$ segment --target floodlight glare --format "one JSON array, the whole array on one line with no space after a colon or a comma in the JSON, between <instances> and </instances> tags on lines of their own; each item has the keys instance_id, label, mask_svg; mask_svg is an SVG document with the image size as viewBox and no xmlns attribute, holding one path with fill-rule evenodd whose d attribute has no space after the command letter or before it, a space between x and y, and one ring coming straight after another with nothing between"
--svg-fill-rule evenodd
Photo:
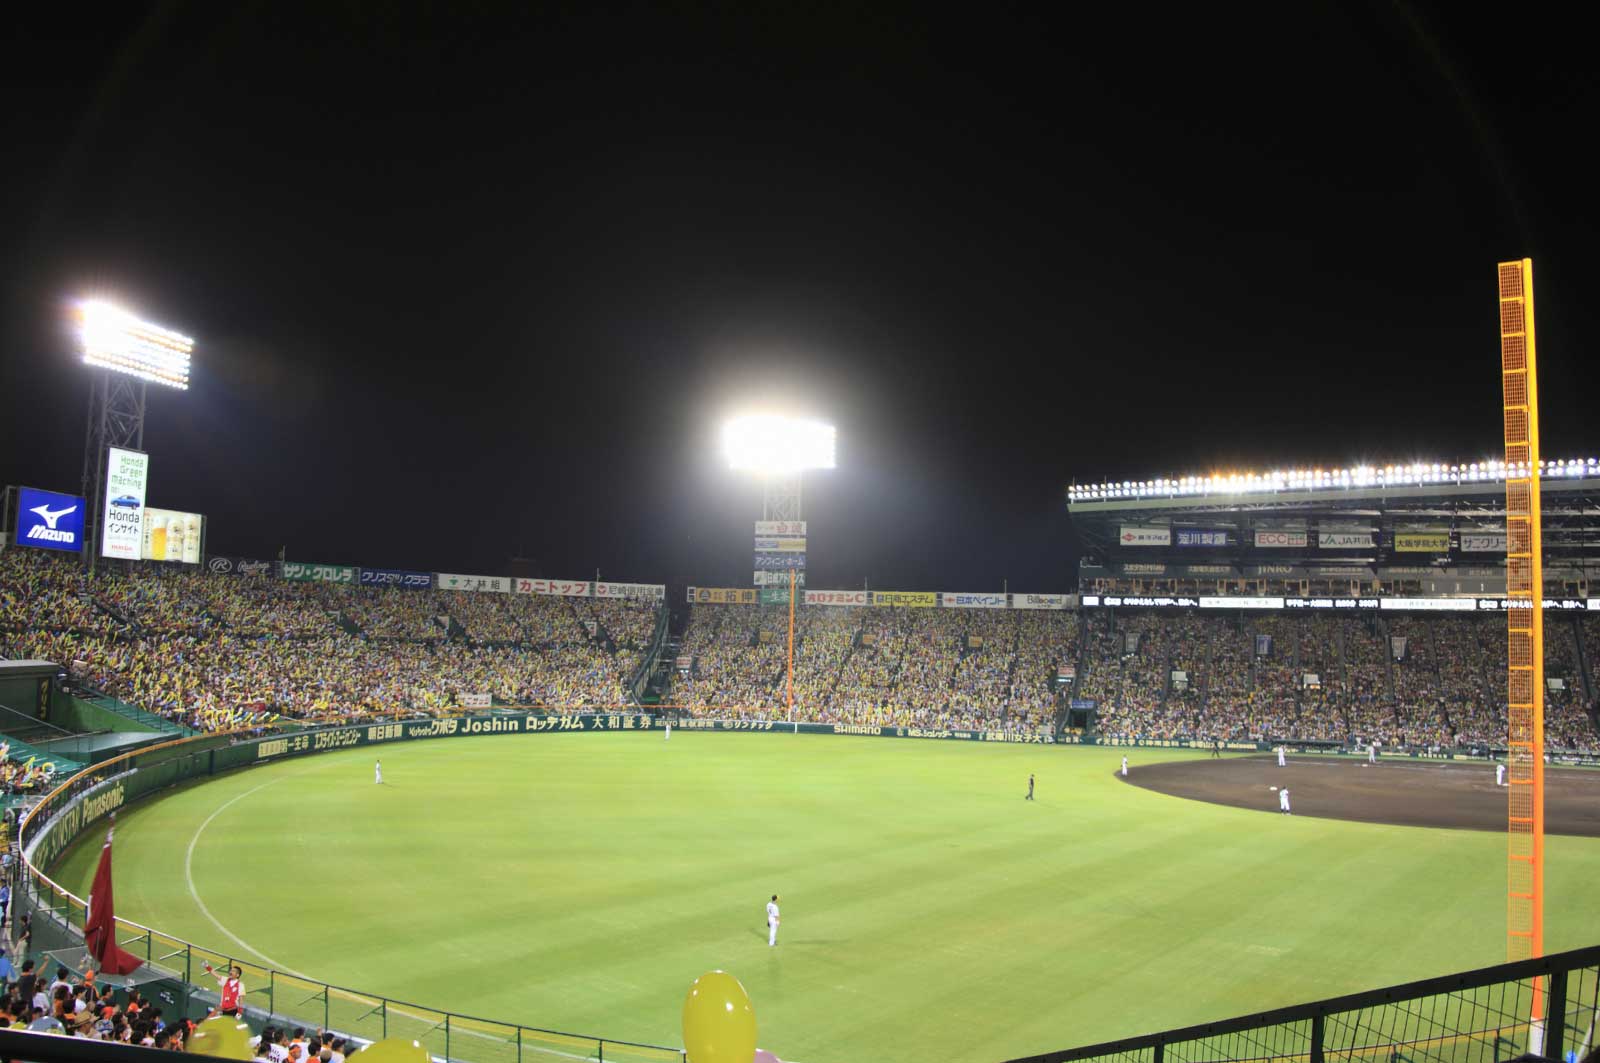
<instances>
[{"instance_id":1,"label":"floodlight glare","mask_svg":"<svg viewBox=\"0 0 1600 1063\"><path fill-rule=\"evenodd\" d=\"M724 426L722 437L724 454L731 468L769 474L791 474L814 468L833 468L835 464L835 428L819 422L772 415L751 415L734 419Z\"/></svg>"},{"instance_id":2,"label":"floodlight glare","mask_svg":"<svg viewBox=\"0 0 1600 1063\"><path fill-rule=\"evenodd\" d=\"M176 332L140 320L124 310L100 301L86 301L79 306L84 363L179 389L187 389L193 340Z\"/></svg>"}]
</instances>

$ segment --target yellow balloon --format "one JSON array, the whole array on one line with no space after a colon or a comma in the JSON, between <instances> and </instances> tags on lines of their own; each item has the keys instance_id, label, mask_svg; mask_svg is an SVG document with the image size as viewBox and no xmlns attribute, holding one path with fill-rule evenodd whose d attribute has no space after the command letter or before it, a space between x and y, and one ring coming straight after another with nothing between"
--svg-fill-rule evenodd
<instances>
[{"instance_id":1,"label":"yellow balloon","mask_svg":"<svg viewBox=\"0 0 1600 1063\"><path fill-rule=\"evenodd\" d=\"M757 1043L757 1026L753 1007L743 986L734 976L717 969L703 975L691 985L683 1007L682 1025L685 1048L689 1063L752 1063Z\"/></svg>"},{"instance_id":2,"label":"yellow balloon","mask_svg":"<svg viewBox=\"0 0 1600 1063\"><path fill-rule=\"evenodd\" d=\"M224 1059L239 1060L249 1060L254 1056L248 1040L251 1035L248 1026L233 1016L217 1015L200 1023L186 1046L187 1051Z\"/></svg>"}]
</instances>

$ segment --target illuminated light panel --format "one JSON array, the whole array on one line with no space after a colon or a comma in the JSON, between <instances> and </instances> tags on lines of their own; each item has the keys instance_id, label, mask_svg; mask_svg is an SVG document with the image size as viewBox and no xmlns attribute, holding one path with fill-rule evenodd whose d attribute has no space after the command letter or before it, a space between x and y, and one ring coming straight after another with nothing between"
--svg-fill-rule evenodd
<instances>
[{"instance_id":1,"label":"illuminated light panel","mask_svg":"<svg viewBox=\"0 0 1600 1063\"><path fill-rule=\"evenodd\" d=\"M1503 482L1509 473L1513 478L1527 475L1527 465L1491 459L1465 464L1422 462L1381 466L1364 465L1345 469L1307 469L1241 473L1227 472L1138 481L1115 481L1097 484L1073 485L1068 488L1069 502L1132 498L1173 498L1197 496L1253 494L1434 484L1455 484ZM1542 479L1600 476L1600 458L1538 461L1539 473Z\"/></svg>"},{"instance_id":2,"label":"illuminated light panel","mask_svg":"<svg viewBox=\"0 0 1600 1063\"><path fill-rule=\"evenodd\" d=\"M128 312L105 302L91 300L80 304L79 309L83 361L87 364L182 390L188 389L190 364L194 342L191 338L140 319Z\"/></svg>"},{"instance_id":3,"label":"illuminated light panel","mask_svg":"<svg viewBox=\"0 0 1600 1063\"><path fill-rule=\"evenodd\" d=\"M769 474L793 474L810 468L835 468L835 427L820 422L773 415L751 415L733 419L724 426L722 434L723 453L731 468Z\"/></svg>"}]
</instances>

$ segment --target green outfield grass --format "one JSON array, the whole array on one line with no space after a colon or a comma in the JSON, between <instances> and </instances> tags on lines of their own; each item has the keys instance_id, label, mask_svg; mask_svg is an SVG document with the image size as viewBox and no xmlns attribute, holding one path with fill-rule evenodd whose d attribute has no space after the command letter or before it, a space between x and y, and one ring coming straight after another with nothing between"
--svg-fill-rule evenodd
<instances>
[{"instance_id":1,"label":"green outfield grass","mask_svg":"<svg viewBox=\"0 0 1600 1063\"><path fill-rule=\"evenodd\" d=\"M291 760L193 785L123 813L115 843L118 914L253 961L466 1014L647 1042L680 1045L679 1010L690 981L718 966L739 976L754 1001L763 1046L800 1063L986 1061L1193 1023L1503 960L1505 838L1497 834L1379 826L1295 817L1233 809L1175 799L1117 782L1111 773L1122 751L857 738L660 732L519 736L410 742L380 747L387 785L374 786L372 749ZM1547 949L1594 944L1600 840L1549 838ZM57 877L76 892L86 891L100 843L92 830ZM780 946L768 949L762 909L771 893L783 895ZM1138 750L1133 763L1182 757L1182 751ZM1023 801L1028 772L1038 774L1038 800Z\"/></svg>"}]
</instances>

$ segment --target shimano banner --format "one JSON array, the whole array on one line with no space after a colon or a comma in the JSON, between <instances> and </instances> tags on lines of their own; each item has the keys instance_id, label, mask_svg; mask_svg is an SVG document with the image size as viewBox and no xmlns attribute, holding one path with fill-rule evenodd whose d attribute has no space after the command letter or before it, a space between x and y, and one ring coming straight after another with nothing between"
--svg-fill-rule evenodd
<instances>
[{"instance_id":1,"label":"shimano banner","mask_svg":"<svg viewBox=\"0 0 1600 1063\"><path fill-rule=\"evenodd\" d=\"M364 586L389 586L417 590L431 589L432 585L432 574L427 572L387 569L378 569L362 567L359 571L359 583Z\"/></svg>"},{"instance_id":2,"label":"shimano banner","mask_svg":"<svg viewBox=\"0 0 1600 1063\"><path fill-rule=\"evenodd\" d=\"M81 497L24 487L19 489L15 541L19 545L66 551L77 551L82 548L85 510L85 500Z\"/></svg>"},{"instance_id":3,"label":"shimano banner","mask_svg":"<svg viewBox=\"0 0 1600 1063\"><path fill-rule=\"evenodd\" d=\"M206 564L209 571L215 575L272 576L274 569L274 562L238 557L213 555L208 558Z\"/></svg>"}]
</instances>

